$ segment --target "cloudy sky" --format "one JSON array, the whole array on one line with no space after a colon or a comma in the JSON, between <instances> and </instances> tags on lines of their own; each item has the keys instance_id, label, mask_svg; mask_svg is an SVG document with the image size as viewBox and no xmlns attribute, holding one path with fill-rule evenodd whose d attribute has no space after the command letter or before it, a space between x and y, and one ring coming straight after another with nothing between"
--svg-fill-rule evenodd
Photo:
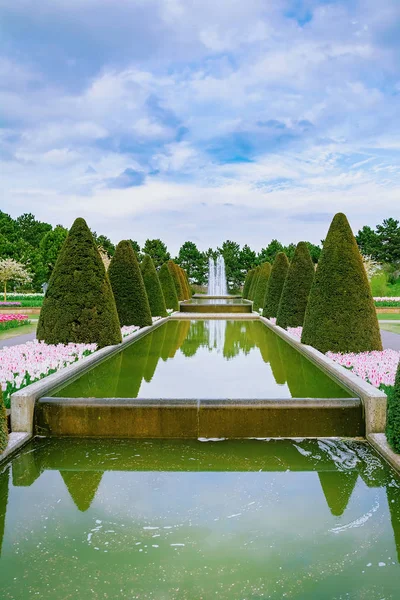
<instances>
[{"instance_id":1,"label":"cloudy sky","mask_svg":"<svg viewBox=\"0 0 400 600\"><path fill-rule=\"evenodd\" d=\"M275 237L285 243L307 239L316 242L323 238L334 212L345 211L355 231L364 224L375 225L388 216L400 216L400 0L12 0L0 0L0 106L1 208L14 217L29 210L42 220L69 226L76 216L84 216L91 227L117 241L127 237L143 242L147 237L161 237L174 252L189 238L205 249L229 238L259 249Z\"/></svg>"}]
</instances>

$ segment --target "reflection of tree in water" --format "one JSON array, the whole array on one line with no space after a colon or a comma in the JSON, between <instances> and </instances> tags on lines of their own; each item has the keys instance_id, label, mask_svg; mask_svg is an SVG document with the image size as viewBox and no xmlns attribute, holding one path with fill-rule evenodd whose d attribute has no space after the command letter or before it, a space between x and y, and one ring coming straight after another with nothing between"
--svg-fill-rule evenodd
<instances>
[{"instance_id":1,"label":"reflection of tree in water","mask_svg":"<svg viewBox=\"0 0 400 600\"><path fill-rule=\"evenodd\" d=\"M282 385L286 383L287 373L286 364L289 368L291 363L287 363L287 357L284 352L284 356L282 356L282 350L284 351L281 340L274 332L268 330L266 337L266 342L268 345L268 356L272 372L276 383Z\"/></svg>"},{"instance_id":2,"label":"reflection of tree in water","mask_svg":"<svg viewBox=\"0 0 400 600\"><path fill-rule=\"evenodd\" d=\"M259 350L263 360L266 364L270 362L269 351L269 338L271 334L270 330L262 324L256 321L248 322L249 328L249 332L251 340L253 340L253 345L255 345Z\"/></svg>"},{"instance_id":3,"label":"reflection of tree in water","mask_svg":"<svg viewBox=\"0 0 400 600\"><path fill-rule=\"evenodd\" d=\"M8 498L9 485L10 467L7 467L0 475L0 558L1 556L3 539L4 535L5 527Z\"/></svg>"},{"instance_id":4,"label":"reflection of tree in water","mask_svg":"<svg viewBox=\"0 0 400 600\"><path fill-rule=\"evenodd\" d=\"M347 471L327 471L319 472L318 474L322 490L332 515L337 516L341 516L344 512L348 504L357 481L358 475L357 471L353 470Z\"/></svg>"},{"instance_id":5,"label":"reflection of tree in water","mask_svg":"<svg viewBox=\"0 0 400 600\"><path fill-rule=\"evenodd\" d=\"M164 362L167 361L170 355L174 353L174 345L177 341L179 325L179 320L171 320L165 324L166 329L166 333L164 342L163 346L161 350L161 357Z\"/></svg>"},{"instance_id":6,"label":"reflection of tree in water","mask_svg":"<svg viewBox=\"0 0 400 600\"><path fill-rule=\"evenodd\" d=\"M121 353L120 377L119 377L116 397L128 397L135 398L139 395L141 383L143 378L152 341L153 332L146 335Z\"/></svg>"},{"instance_id":7,"label":"reflection of tree in water","mask_svg":"<svg viewBox=\"0 0 400 600\"><path fill-rule=\"evenodd\" d=\"M386 489L388 503L391 517L391 521L394 534L394 538L396 546L398 562L400 563L400 488L393 485L392 481L391 484L387 484Z\"/></svg>"},{"instance_id":8,"label":"reflection of tree in water","mask_svg":"<svg viewBox=\"0 0 400 600\"><path fill-rule=\"evenodd\" d=\"M144 379L148 384L152 379L156 370L161 354L165 339L167 330L165 326L160 326L153 331L151 343L144 372Z\"/></svg>"},{"instance_id":9,"label":"reflection of tree in water","mask_svg":"<svg viewBox=\"0 0 400 600\"><path fill-rule=\"evenodd\" d=\"M190 323L190 327L186 338L181 347L181 351L184 356L188 358L194 356L197 352L200 347L208 347L208 333L207 322L203 320L195 320Z\"/></svg>"},{"instance_id":10,"label":"reflection of tree in water","mask_svg":"<svg viewBox=\"0 0 400 600\"><path fill-rule=\"evenodd\" d=\"M89 509L102 479L103 472L73 471L65 471L61 470L60 473L71 496L75 504L80 511L84 512Z\"/></svg>"}]
</instances>

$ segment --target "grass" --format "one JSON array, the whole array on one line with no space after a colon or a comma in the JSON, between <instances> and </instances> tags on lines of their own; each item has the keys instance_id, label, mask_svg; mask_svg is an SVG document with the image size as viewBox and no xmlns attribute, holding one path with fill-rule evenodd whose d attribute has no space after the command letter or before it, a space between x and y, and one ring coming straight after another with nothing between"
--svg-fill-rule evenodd
<instances>
[{"instance_id":1,"label":"grass","mask_svg":"<svg viewBox=\"0 0 400 600\"><path fill-rule=\"evenodd\" d=\"M21 320L13 320L2 322L0 324L0 332L6 331L11 329L15 329L26 325L29 325L30 321L27 319L23 321Z\"/></svg>"},{"instance_id":2,"label":"grass","mask_svg":"<svg viewBox=\"0 0 400 600\"><path fill-rule=\"evenodd\" d=\"M396 321L397 319L400 323L400 313L378 313L377 316L378 316L378 320L391 320Z\"/></svg>"},{"instance_id":3,"label":"grass","mask_svg":"<svg viewBox=\"0 0 400 600\"><path fill-rule=\"evenodd\" d=\"M380 328L386 331L397 334L400 334L400 321L397 325L397 323L390 324L392 323L384 323L380 324Z\"/></svg>"}]
</instances>

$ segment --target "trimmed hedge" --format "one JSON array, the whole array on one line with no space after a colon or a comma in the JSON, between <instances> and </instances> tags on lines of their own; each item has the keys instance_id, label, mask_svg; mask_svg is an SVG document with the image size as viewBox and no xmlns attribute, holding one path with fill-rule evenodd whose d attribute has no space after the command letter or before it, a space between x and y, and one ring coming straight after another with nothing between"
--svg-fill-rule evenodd
<instances>
[{"instance_id":1,"label":"trimmed hedge","mask_svg":"<svg viewBox=\"0 0 400 600\"><path fill-rule=\"evenodd\" d=\"M346 216L339 212L334 218L329 229L318 264L305 315L302 337L302 343L311 345L322 352L358 353L366 351L383 350L377 316L369 284L360 253Z\"/></svg>"},{"instance_id":2,"label":"trimmed hedge","mask_svg":"<svg viewBox=\"0 0 400 600\"><path fill-rule=\"evenodd\" d=\"M179 311L179 303L175 285L172 276L168 267L167 263L163 263L158 274L164 297L167 310L168 309L172 309L175 311Z\"/></svg>"},{"instance_id":3,"label":"trimmed hedge","mask_svg":"<svg viewBox=\"0 0 400 600\"><path fill-rule=\"evenodd\" d=\"M114 297L108 277L91 232L84 219L78 218L74 222L62 247L55 265L44 300L39 319L36 338L49 344L86 343L97 343L99 348L120 343L122 340L119 320Z\"/></svg>"},{"instance_id":4,"label":"trimmed hedge","mask_svg":"<svg viewBox=\"0 0 400 600\"><path fill-rule=\"evenodd\" d=\"M254 311L258 311L259 309L264 307L264 303L269 279L271 274L271 267L270 263L266 262L261 265L258 278L257 285L254 296L253 309Z\"/></svg>"},{"instance_id":5,"label":"trimmed hedge","mask_svg":"<svg viewBox=\"0 0 400 600\"><path fill-rule=\"evenodd\" d=\"M287 256L283 252L279 252L276 257L273 264L265 296L263 311L263 316L269 318L277 317L281 297L285 281L289 267L289 262Z\"/></svg>"},{"instance_id":6,"label":"trimmed hedge","mask_svg":"<svg viewBox=\"0 0 400 600\"><path fill-rule=\"evenodd\" d=\"M255 270L256 269L251 269L247 274L245 280L243 288L242 295L243 299L248 299L249 292L252 281L254 276Z\"/></svg>"},{"instance_id":7,"label":"trimmed hedge","mask_svg":"<svg viewBox=\"0 0 400 600\"><path fill-rule=\"evenodd\" d=\"M260 266L257 266L254 271L254 273L249 290L248 297L248 299L253 301L254 300L255 292L257 288L257 285L260 272Z\"/></svg>"},{"instance_id":8,"label":"trimmed hedge","mask_svg":"<svg viewBox=\"0 0 400 600\"><path fill-rule=\"evenodd\" d=\"M172 260L167 261L167 265L170 271L171 275L173 279L179 301L185 300L184 299L184 292L182 286L181 280L177 266Z\"/></svg>"},{"instance_id":9,"label":"trimmed hedge","mask_svg":"<svg viewBox=\"0 0 400 600\"><path fill-rule=\"evenodd\" d=\"M8 442L8 434L7 415L2 393L1 384L0 387L0 454L4 451L7 446Z\"/></svg>"},{"instance_id":10,"label":"trimmed hedge","mask_svg":"<svg viewBox=\"0 0 400 600\"><path fill-rule=\"evenodd\" d=\"M188 300L190 296L190 292L188 286L183 269L179 266L180 265L175 264L180 279L184 300Z\"/></svg>"},{"instance_id":11,"label":"trimmed hedge","mask_svg":"<svg viewBox=\"0 0 400 600\"><path fill-rule=\"evenodd\" d=\"M190 284L188 276L187 271L181 267L184 278L185 279L187 292L188 298L189 300L192 296L192 293Z\"/></svg>"},{"instance_id":12,"label":"trimmed hedge","mask_svg":"<svg viewBox=\"0 0 400 600\"><path fill-rule=\"evenodd\" d=\"M167 316L165 301L158 275L151 257L146 254L141 264L141 269L152 316L159 316L163 317Z\"/></svg>"},{"instance_id":13,"label":"trimmed hedge","mask_svg":"<svg viewBox=\"0 0 400 600\"><path fill-rule=\"evenodd\" d=\"M306 242L300 242L297 246L292 260L290 264L284 285L278 311L277 320L277 325L285 329L288 327L298 327L303 325L305 313L312 284L315 272L314 265Z\"/></svg>"},{"instance_id":14,"label":"trimmed hedge","mask_svg":"<svg viewBox=\"0 0 400 600\"><path fill-rule=\"evenodd\" d=\"M386 434L388 441L394 451L400 454L400 362L396 375L394 388L389 390L388 391L387 419Z\"/></svg>"},{"instance_id":15,"label":"trimmed hedge","mask_svg":"<svg viewBox=\"0 0 400 600\"><path fill-rule=\"evenodd\" d=\"M115 253L111 260L108 271L108 274L115 299L118 314L121 326L136 325L140 327L148 326L152 324L150 307L140 267L135 253L129 240L123 240L117 245Z\"/></svg>"}]
</instances>

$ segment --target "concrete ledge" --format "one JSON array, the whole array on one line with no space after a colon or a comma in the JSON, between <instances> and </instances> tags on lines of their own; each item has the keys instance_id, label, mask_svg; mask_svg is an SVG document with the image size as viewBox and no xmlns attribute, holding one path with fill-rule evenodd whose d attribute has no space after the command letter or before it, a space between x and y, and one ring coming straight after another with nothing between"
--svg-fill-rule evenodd
<instances>
[{"instance_id":1,"label":"concrete ledge","mask_svg":"<svg viewBox=\"0 0 400 600\"><path fill-rule=\"evenodd\" d=\"M340 381L343 385L361 399L364 406L366 431L367 434L378 433L384 433L386 425L386 418L387 398L385 394L356 375L335 362L314 348L310 346L302 344L297 338L280 327L276 326L264 317L259 317L262 322L288 343L304 355L321 369L335 379Z\"/></svg>"},{"instance_id":2,"label":"concrete ledge","mask_svg":"<svg viewBox=\"0 0 400 600\"><path fill-rule=\"evenodd\" d=\"M218 296L203 294L195 294L191 297L197 299L239 299L243 297L240 295L230 295Z\"/></svg>"},{"instance_id":3,"label":"concrete ledge","mask_svg":"<svg viewBox=\"0 0 400 600\"><path fill-rule=\"evenodd\" d=\"M35 404L38 399L57 389L68 381L87 371L103 360L111 356L155 329L167 321L171 317L167 317L157 321L152 325L143 328L124 338L121 344L106 347L98 350L89 356L16 392L11 397L11 423L13 432L23 432L32 434L33 428L33 420Z\"/></svg>"},{"instance_id":4,"label":"concrete ledge","mask_svg":"<svg viewBox=\"0 0 400 600\"><path fill-rule=\"evenodd\" d=\"M174 319L189 320L193 320L197 319L202 320L218 319L225 320L257 320L260 316L253 312L247 313L208 313L204 314L191 312L174 312L170 318Z\"/></svg>"},{"instance_id":5,"label":"concrete ledge","mask_svg":"<svg viewBox=\"0 0 400 600\"><path fill-rule=\"evenodd\" d=\"M376 433L367 435L367 440L373 447L390 465L395 470L400 474L400 455L394 452L389 445L385 433Z\"/></svg>"},{"instance_id":6,"label":"concrete ledge","mask_svg":"<svg viewBox=\"0 0 400 600\"><path fill-rule=\"evenodd\" d=\"M0 464L11 457L15 452L27 443L28 443L32 436L30 433L11 433L9 436L8 444L6 448L3 453L0 453Z\"/></svg>"},{"instance_id":7,"label":"concrete ledge","mask_svg":"<svg viewBox=\"0 0 400 600\"><path fill-rule=\"evenodd\" d=\"M226 313L230 314L245 313L252 313L252 308L251 304L202 304L186 303L188 304L180 303L180 311L186 313L200 313L208 315L210 313Z\"/></svg>"}]
</instances>

